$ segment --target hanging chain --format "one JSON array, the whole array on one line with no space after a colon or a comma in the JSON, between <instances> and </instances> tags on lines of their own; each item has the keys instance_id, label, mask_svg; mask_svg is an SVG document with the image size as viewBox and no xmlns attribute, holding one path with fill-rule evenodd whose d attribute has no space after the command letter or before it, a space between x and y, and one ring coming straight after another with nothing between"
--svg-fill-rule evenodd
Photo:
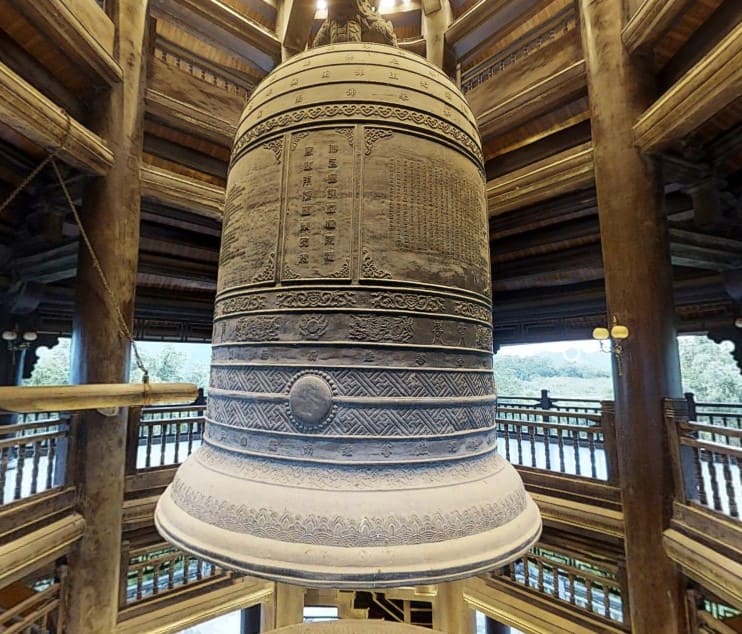
<instances>
[{"instance_id":1,"label":"hanging chain","mask_svg":"<svg viewBox=\"0 0 742 634\"><path fill-rule=\"evenodd\" d=\"M112 290L98 258L87 235L68 189L59 169L56 159L57 155L64 150L70 135L71 121L69 114L65 112L66 118L66 130L61 144L52 151L48 151L47 155L33 171L28 175L21 182L5 200L0 203L0 217L7 208L22 190L26 188L48 163L51 163L68 205L72 213L81 236L95 268L105 289L111 304L116 314L119 331L131 344L137 366L142 373L142 381L145 386L145 392L148 392L149 373L143 362L138 350L135 340L122 313L115 295Z\"/></svg>"}]
</instances>

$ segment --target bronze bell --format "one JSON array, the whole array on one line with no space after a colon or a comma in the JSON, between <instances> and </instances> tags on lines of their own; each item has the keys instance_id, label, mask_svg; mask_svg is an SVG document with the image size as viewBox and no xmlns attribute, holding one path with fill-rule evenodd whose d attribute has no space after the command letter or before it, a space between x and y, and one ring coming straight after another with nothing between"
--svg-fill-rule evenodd
<instances>
[{"instance_id":1,"label":"bronze bell","mask_svg":"<svg viewBox=\"0 0 742 634\"><path fill-rule=\"evenodd\" d=\"M226 567L291 583L342 588L427 584L471 575L509 562L533 545L541 531L540 515L515 470L496 452L488 232L481 146L474 118L462 94L439 70L420 57L389 46L361 42L328 45L300 54L281 65L256 89L239 122L228 179L214 321L211 379L203 445L185 461L157 506L155 520L161 535L178 547Z\"/></svg>"}]
</instances>

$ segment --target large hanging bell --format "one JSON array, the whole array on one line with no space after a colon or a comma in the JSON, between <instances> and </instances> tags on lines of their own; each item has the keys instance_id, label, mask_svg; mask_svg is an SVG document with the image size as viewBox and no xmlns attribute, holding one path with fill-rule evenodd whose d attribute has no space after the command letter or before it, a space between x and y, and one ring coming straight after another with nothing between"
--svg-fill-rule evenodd
<instances>
[{"instance_id":1,"label":"large hanging bell","mask_svg":"<svg viewBox=\"0 0 742 634\"><path fill-rule=\"evenodd\" d=\"M242 116L232 154L226 198L213 335L213 361L203 445L186 460L158 504L155 519L162 536L180 548L230 568L287 582L342 588L426 584L467 576L501 565L519 556L539 538L541 518L515 470L496 452L488 232L481 147L475 120L462 95L444 74L423 59L396 48L368 43L348 43L312 49L279 66L256 90Z\"/></svg>"}]
</instances>

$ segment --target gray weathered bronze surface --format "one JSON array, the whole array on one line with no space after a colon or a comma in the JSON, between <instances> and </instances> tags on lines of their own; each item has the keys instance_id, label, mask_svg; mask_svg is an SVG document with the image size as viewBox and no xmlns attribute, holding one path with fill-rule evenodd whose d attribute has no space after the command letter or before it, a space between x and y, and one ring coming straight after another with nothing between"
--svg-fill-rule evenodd
<instances>
[{"instance_id":1,"label":"gray weathered bronze surface","mask_svg":"<svg viewBox=\"0 0 742 634\"><path fill-rule=\"evenodd\" d=\"M475 121L462 95L442 73L421 58L392 47L366 43L347 43L314 49L283 63L256 91L243 114L234 145L227 189L213 339L213 359L204 445L185 462L159 504L155 519L162 534L180 547L233 568L289 582L344 587L427 583L461 577L499 565L527 549L540 535L540 517L514 469L495 450L489 259L482 158Z\"/></svg>"}]
</instances>

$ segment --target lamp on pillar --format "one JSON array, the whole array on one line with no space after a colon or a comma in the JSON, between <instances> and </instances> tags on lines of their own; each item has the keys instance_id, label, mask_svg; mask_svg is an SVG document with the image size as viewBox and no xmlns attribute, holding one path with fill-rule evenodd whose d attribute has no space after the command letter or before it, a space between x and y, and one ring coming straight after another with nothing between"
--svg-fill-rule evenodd
<instances>
[{"instance_id":1,"label":"lamp on pillar","mask_svg":"<svg viewBox=\"0 0 742 634\"><path fill-rule=\"evenodd\" d=\"M38 339L38 334L32 330L25 330L21 331L17 324L12 330L8 329L3 331L0 336L6 343L8 350L12 353L11 361L15 374L15 384L18 385L22 382L26 352L31 345Z\"/></svg>"},{"instance_id":2,"label":"lamp on pillar","mask_svg":"<svg viewBox=\"0 0 742 634\"><path fill-rule=\"evenodd\" d=\"M622 356L624 352L624 343L628 338L630 334L629 327L618 324L615 314L612 319L612 324L610 329L602 327L597 327L593 330L592 337L600 342L601 351L606 352L612 352L616 359L618 372L619 376L623 375Z\"/></svg>"}]
</instances>

